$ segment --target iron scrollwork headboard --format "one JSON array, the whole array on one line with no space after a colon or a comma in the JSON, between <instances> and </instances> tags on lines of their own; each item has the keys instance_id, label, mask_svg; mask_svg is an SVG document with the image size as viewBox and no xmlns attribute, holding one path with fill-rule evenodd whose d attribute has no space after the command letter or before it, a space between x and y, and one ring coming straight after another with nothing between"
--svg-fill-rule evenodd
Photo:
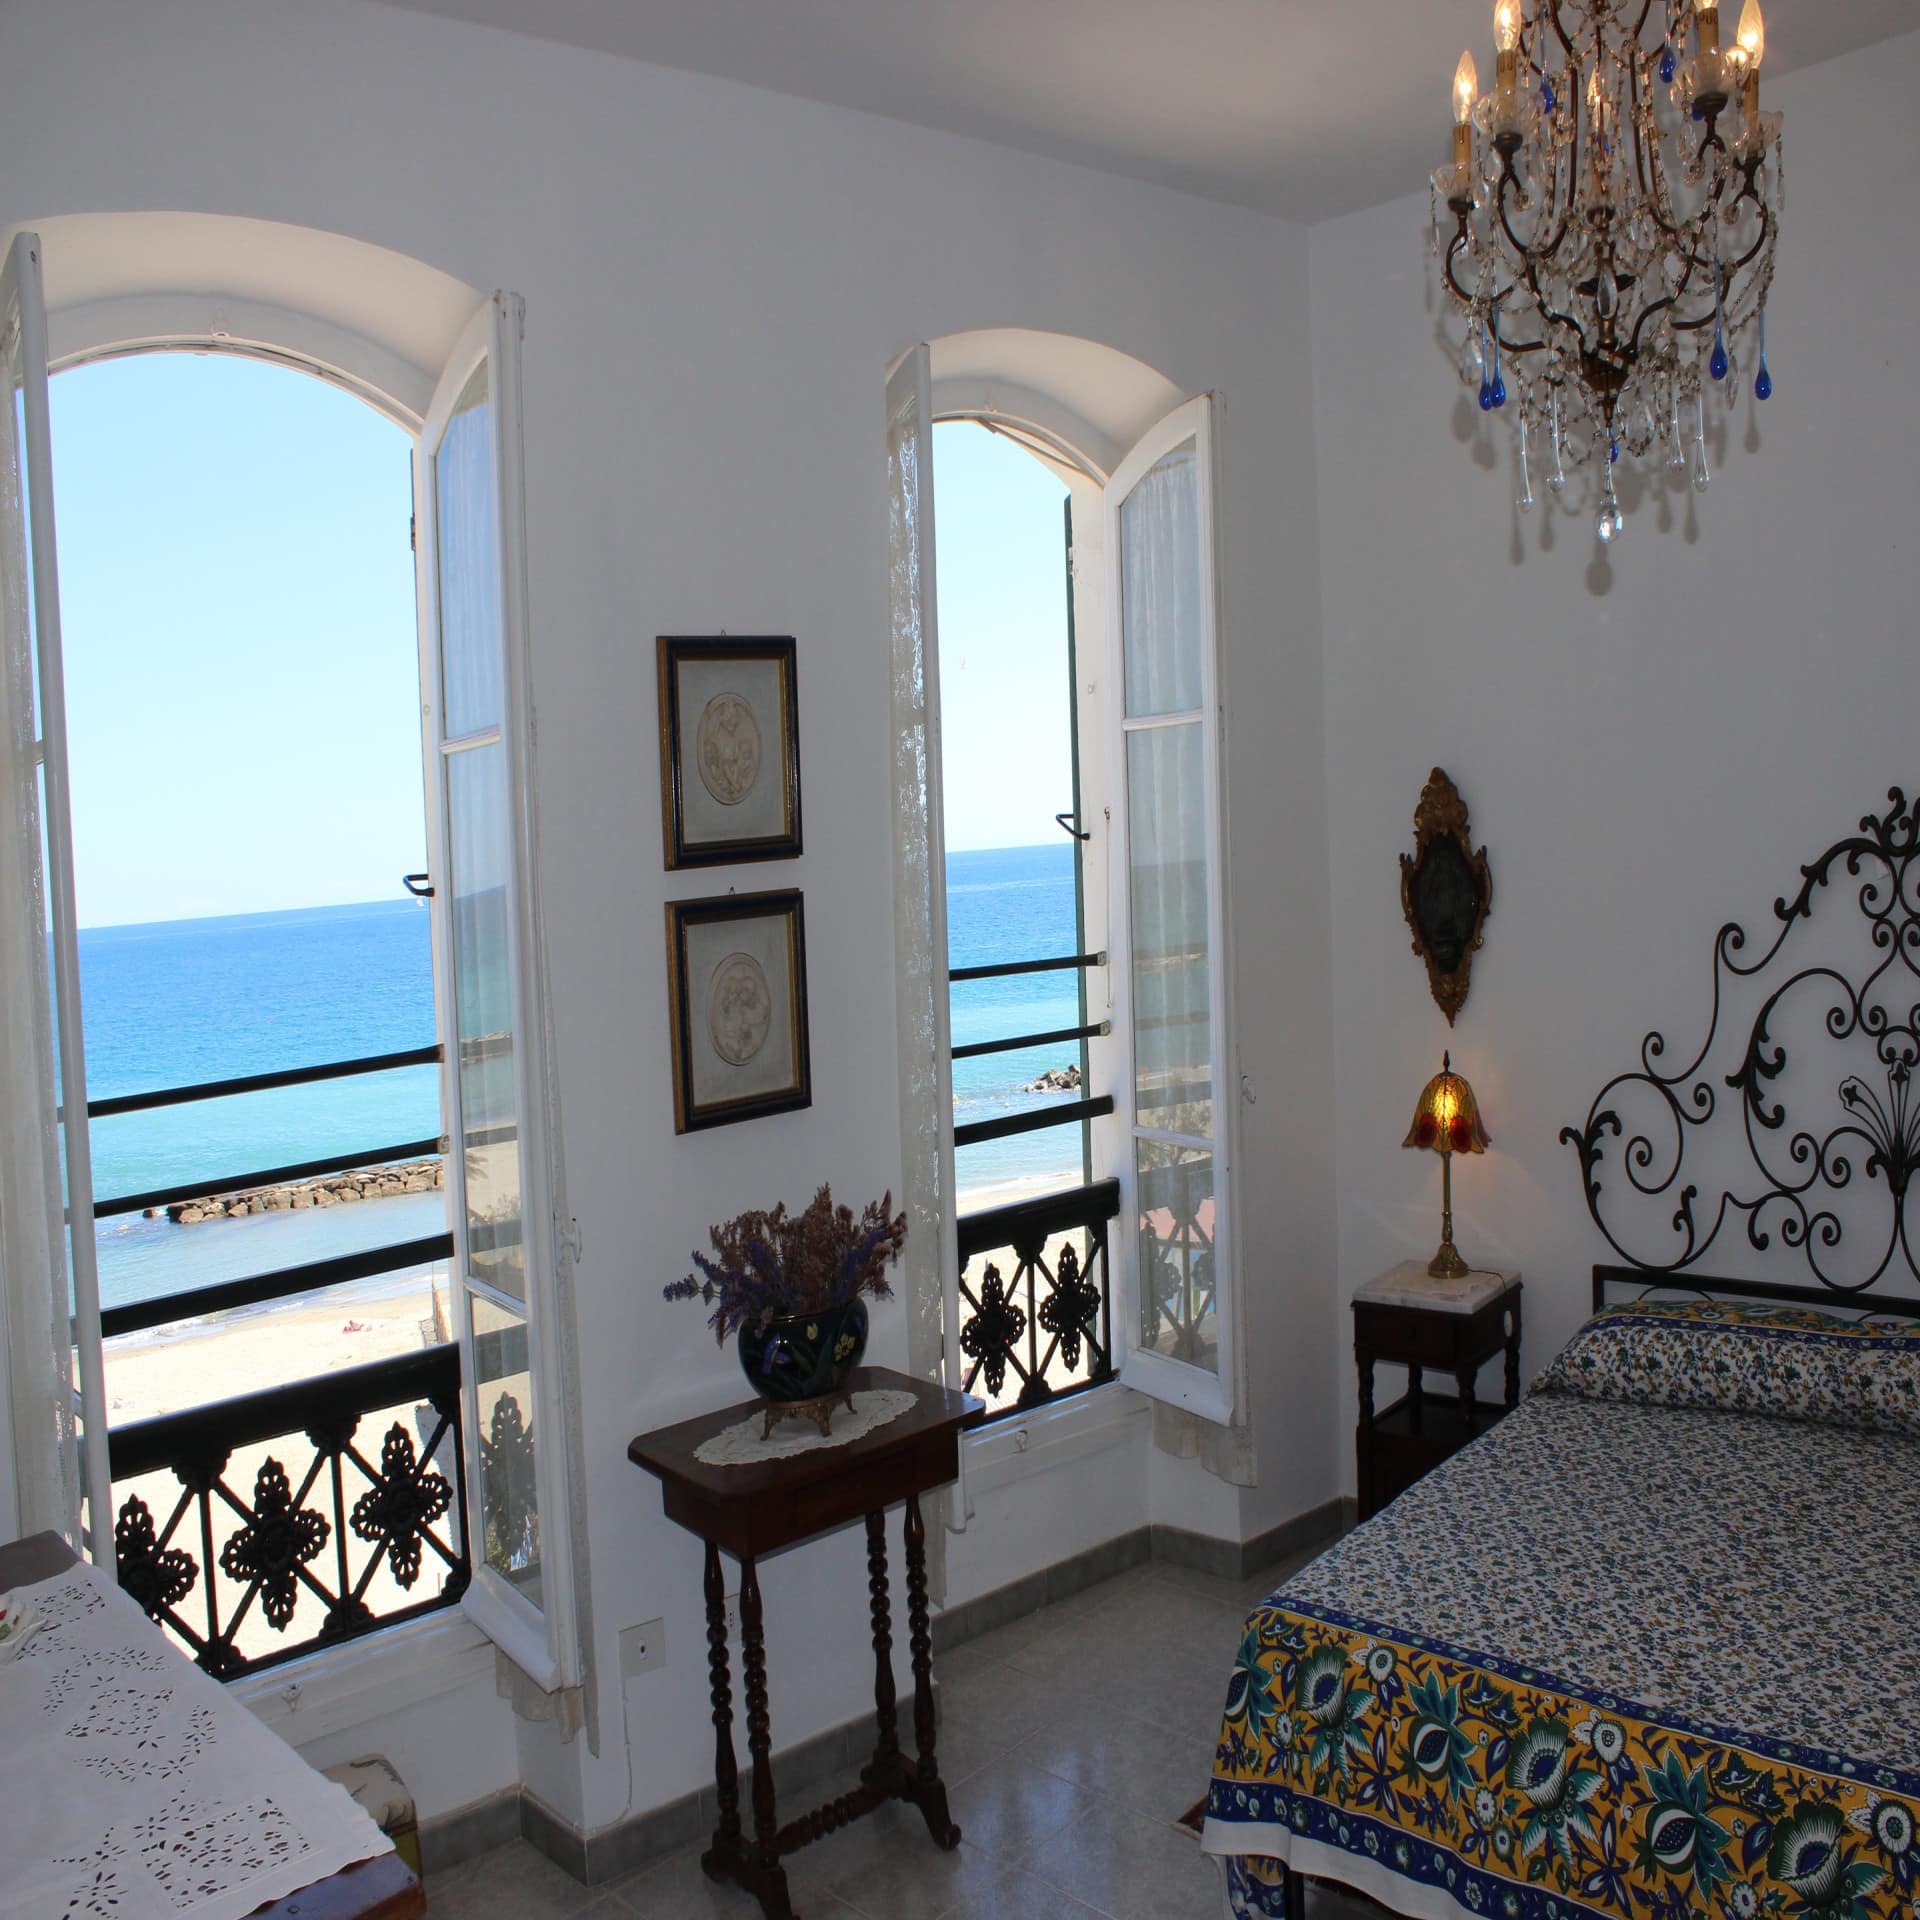
<instances>
[{"instance_id":1,"label":"iron scrollwork headboard","mask_svg":"<svg viewBox=\"0 0 1920 1920\"><path fill-rule=\"evenodd\" d=\"M1737 922L1724 925L1716 938L1711 1017L1706 1039L1686 1065L1665 1072L1666 1040L1656 1029L1641 1044L1639 1069L1617 1075L1602 1088L1582 1125L1559 1135L1579 1155L1588 1210L1607 1241L1632 1267L1650 1276L1688 1271L1712 1248L1730 1217L1743 1221L1748 1247L1765 1255L1775 1244L1800 1255L1823 1290L1862 1299L1898 1266L1920 1283L1908 1198L1920 1185L1920 1106L1914 1084L1920 1061L1920 802L1893 788L1889 807L1802 869L1799 892L1773 904L1779 929L1763 952L1748 960L1748 934ZM1706 1153L1712 1124L1722 1112L1723 1089L1738 1101L1744 1159L1712 1203L1684 1173L1690 1141ZM1673 1210L1660 1229L1669 1259L1632 1252L1619 1210L1672 1197ZM1838 1075L1788 1087L1787 1028L1795 1028L1796 1062L1813 1046ZM1852 959L1821 955L1799 965L1818 917L1828 944L1861 948ZM1618 1141L1626 1185L1610 1192L1601 1175L1611 1141ZM1850 880L1861 882L1855 895L1861 919L1835 921ZM1656 1117L1644 1125L1621 1117L1650 1102ZM1790 1123L1788 1105L1805 1097L1815 1111ZM1759 1000L1741 1041L1739 1031L1749 994ZM1711 1063L1726 1018L1725 1062ZM1729 1125L1714 1140L1712 1150L1727 1155Z\"/></svg>"}]
</instances>

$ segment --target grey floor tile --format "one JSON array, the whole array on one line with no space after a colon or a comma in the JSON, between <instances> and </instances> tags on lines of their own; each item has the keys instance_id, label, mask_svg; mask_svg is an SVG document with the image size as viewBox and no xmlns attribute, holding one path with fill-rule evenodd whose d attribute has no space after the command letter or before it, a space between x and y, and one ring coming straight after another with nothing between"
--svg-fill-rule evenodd
<instances>
[{"instance_id":1,"label":"grey floor tile","mask_svg":"<svg viewBox=\"0 0 1920 1920\"><path fill-rule=\"evenodd\" d=\"M612 1892L638 1920L746 1920L758 1912L757 1904L741 1890L709 1881L698 1864L705 1842L677 1851L627 1879L615 1883Z\"/></svg>"},{"instance_id":2,"label":"grey floor tile","mask_svg":"<svg viewBox=\"0 0 1920 1920\"><path fill-rule=\"evenodd\" d=\"M1070 1709L1076 1688L1060 1671L1032 1673L1007 1666L967 1646L957 1650L940 1665L941 1713L938 1737L939 1769L950 1788L973 1775L989 1762L1009 1752L1034 1730Z\"/></svg>"},{"instance_id":3,"label":"grey floor tile","mask_svg":"<svg viewBox=\"0 0 1920 1920\"><path fill-rule=\"evenodd\" d=\"M1118 1920L1213 1920L1224 1904L1219 1864L1204 1854L1191 1836L1175 1828L1171 1818L1149 1821L1125 1810L1107 1809L1048 1838L1022 1865L1026 1871Z\"/></svg>"},{"instance_id":4,"label":"grey floor tile","mask_svg":"<svg viewBox=\"0 0 1920 1920\"><path fill-rule=\"evenodd\" d=\"M962 1841L951 1853L936 1847L921 1824L917 1833L897 1833L867 1863L833 1882L829 1890L867 1920L934 1920L959 1904L980 1898L1002 1876L1006 1864Z\"/></svg>"},{"instance_id":5,"label":"grey floor tile","mask_svg":"<svg viewBox=\"0 0 1920 1920\"><path fill-rule=\"evenodd\" d=\"M938 1920L1104 1920L1097 1910L1075 1901L1057 1889L1018 1869L1005 1869L980 1891L946 1912Z\"/></svg>"},{"instance_id":6,"label":"grey floor tile","mask_svg":"<svg viewBox=\"0 0 1920 1920\"><path fill-rule=\"evenodd\" d=\"M1020 1749L984 1768L950 1791L950 1810L967 1844L1008 1863L1017 1862L1040 1842L1075 1819L1087 1817L1101 1805L1096 1796L1060 1776L1024 1761Z\"/></svg>"},{"instance_id":7,"label":"grey floor tile","mask_svg":"<svg viewBox=\"0 0 1920 1920\"><path fill-rule=\"evenodd\" d=\"M1172 1822L1206 1791L1212 1768L1214 1743L1102 1708L1089 1708L1031 1736L1017 1751L1017 1760L1069 1780L1111 1809L1121 1809L1149 1821Z\"/></svg>"},{"instance_id":8,"label":"grey floor tile","mask_svg":"<svg viewBox=\"0 0 1920 1920\"><path fill-rule=\"evenodd\" d=\"M525 1842L516 1841L428 1877L425 1888L435 1920L572 1920L605 1898L604 1891L587 1888ZM624 1910L617 1904L605 1911L618 1915Z\"/></svg>"}]
</instances>

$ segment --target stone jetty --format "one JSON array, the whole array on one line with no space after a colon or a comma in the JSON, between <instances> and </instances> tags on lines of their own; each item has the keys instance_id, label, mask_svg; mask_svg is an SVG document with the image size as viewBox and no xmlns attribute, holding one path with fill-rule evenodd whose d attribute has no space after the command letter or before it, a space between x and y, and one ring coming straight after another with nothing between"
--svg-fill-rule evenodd
<instances>
[{"instance_id":1,"label":"stone jetty","mask_svg":"<svg viewBox=\"0 0 1920 1920\"><path fill-rule=\"evenodd\" d=\"M357 1170L332 1176L205 1197L148 1210L148 1218L163 1214L174 1223L188 1226L215 1219L327 1207L398 1195L441 1190L445 1184L444 1161L433 1158Z\"/></svg>"}]
</instances>

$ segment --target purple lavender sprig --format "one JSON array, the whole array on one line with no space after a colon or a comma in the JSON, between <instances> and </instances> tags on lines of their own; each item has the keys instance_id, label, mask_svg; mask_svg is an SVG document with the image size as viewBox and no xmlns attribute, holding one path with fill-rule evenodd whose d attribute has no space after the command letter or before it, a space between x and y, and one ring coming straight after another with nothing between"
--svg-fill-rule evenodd
<instances>
[{"instance_id":1,"label":"purple lavender sprig","mask_svg":"<svg viewBox=\"0 0 1920 1920\"><path fill-rule=\"evenodd\" d=\"M905 1215L891 1216L891 1194L867 1206L857 1221L849 1208L833 1204L829 1186L823 1185L803 1213L791 1217L783 1203L769 1212L749 1212L710 1230L713 1255L693 1251L695 1272L663 1288L664 1299L700 1298L713 1309L708 1321L720 1343L748 1324L763 1326L778 1316L822 1311L864 1295L885 1299L893 1293L885 1271L900 1255L908 1229Z\"/></svg>"}]
</instances>

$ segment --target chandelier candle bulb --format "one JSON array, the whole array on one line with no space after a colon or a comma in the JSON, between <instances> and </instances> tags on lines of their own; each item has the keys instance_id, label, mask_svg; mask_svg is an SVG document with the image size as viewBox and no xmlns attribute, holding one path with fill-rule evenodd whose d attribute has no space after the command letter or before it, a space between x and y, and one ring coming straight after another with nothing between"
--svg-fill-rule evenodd
<instances>
[{"instance_id":1,"label":"chandelier candle bulb","mask_svg":"<svg viewBox=\"0 0 1920 1920\"><path fill-rule=\"evenodd\" d=\"M1695 0L1695 16L1699 54L1704 58L1718 55L1720 43L1718 0Z\"/></svg>"}]
</instances>

